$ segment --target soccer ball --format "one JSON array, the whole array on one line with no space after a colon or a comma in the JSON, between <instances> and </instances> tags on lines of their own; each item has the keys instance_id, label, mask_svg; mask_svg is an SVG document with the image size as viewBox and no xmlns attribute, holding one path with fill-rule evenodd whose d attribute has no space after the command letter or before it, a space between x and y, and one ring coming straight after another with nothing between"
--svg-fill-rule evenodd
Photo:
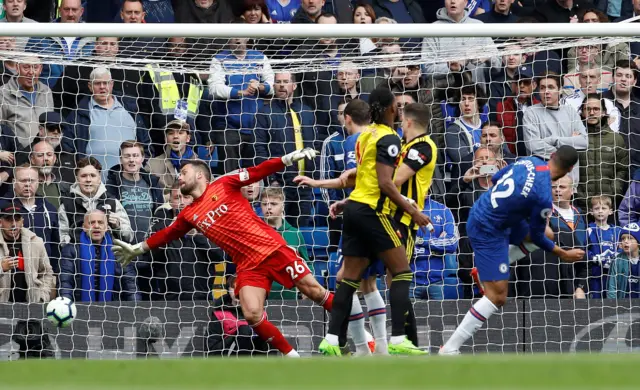
<instances>
[{"instance_id":1,"label":"soccer ball","mask_svg":"<svg viewBox=\"0 0 640 390\"><path fill-rule=\"evenodd\" d=\"M77 310L75 305L69 298L63 297L58 297L49 302L46 308L46 314L49 321L57 327L64 328L69 326L75 318L77 314Z\"/></svg>"}]
</instances>

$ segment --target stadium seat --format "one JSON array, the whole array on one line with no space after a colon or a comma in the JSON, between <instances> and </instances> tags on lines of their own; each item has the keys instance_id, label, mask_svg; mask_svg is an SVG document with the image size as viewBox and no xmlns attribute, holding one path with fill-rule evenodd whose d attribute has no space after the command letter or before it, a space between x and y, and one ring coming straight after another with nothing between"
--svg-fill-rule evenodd
<instances>
[{"instance_id":1,"label":"stadium seat","mask_svg":"<svg viewBox=\"0 0 640 390\"><path fill-rule=\"evenodd\" d=\"M338 254L335 252L329 254L329 260L327 264L328 276L328 283L327 287L331 290L335 290L336 286L336 276L339 268L338 259Z\"/></svg>"},{"instance_id":2,"label":"stadium seat","mask_svg":"<svg viewBox=\"0 0 640 390\"><path fill-rule=\"evenodd\" d=\"M300 230L302 234L310 256L315 260L322 259L327 260L329 256L328 250L329 244L329 235L328 228L324 227L301 227Z\"/></svg>"}]
</instances>

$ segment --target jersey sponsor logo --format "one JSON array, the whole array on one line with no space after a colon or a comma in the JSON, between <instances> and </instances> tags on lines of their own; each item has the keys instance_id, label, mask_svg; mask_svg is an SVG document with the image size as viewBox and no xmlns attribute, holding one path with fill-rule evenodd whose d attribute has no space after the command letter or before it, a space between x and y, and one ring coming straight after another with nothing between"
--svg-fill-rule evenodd
<instances>
[{"instance_id":1,"label":"jersey sponsor logo","mask_svg":"<svg viewBox=\"0 0 640 390\"><path fill-rule=\"evenodd\" d=\"M398 156L399 152L399 149L397 145L390 145L387 150L387 154L388 152L389 156L394 157Z\"/></svg>"},{"instance_id":2,"label":"jersey sponsor logo","mask_svg":"<svg viewBox=\"0 0 640 390\"><path fill-rule=\"evenodd\" d=\"M202 220L198 221L196 225L199 229L204 230L213 226L216 221L222 216L228 212L228 207L225 203L212 210L208 211L205 216Z\"/></svg>"},{"instance_id":3,"label":"jersey sponsor logo","mask_svg":"<svg viewBox=\"0 0 640 390\"><path fill-rule=\"evenodd\" d=\"M425 156L421 154L418 150L412 149L408 151L407 158L408 159L413 160L418 162L420 165L424 165L425 161L424 162Z\"/></svg>"},{"instance_id":4,"label":"jersey sponsor logo","mask_svg":"<svg viewBox=\"0 0 640 390\"><path fill-rule=\"evenodd\" d=\"M240 169L238 173L239 177L239 180L243 182L249 180L249 172L245 169Z\"/></svg>"}]
</instances>

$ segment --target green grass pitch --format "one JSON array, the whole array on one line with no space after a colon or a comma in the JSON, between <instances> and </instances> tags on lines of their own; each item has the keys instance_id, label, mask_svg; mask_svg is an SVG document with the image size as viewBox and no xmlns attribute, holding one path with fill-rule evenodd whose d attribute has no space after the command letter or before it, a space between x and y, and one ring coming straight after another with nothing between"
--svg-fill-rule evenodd
<instances>
[{"instance_id":1,"label":"green grass pitch","mask_svg":"<svg viewBox=\"0 0 640 390\"><path fill-rule=\"evenodd\" d=\"M135 361L35 360L0 363L0 388L10 390L105 390L109 389L128 390L196 390L205 389L282 390L289 389L316 390L346 389L353 390L395 389L404 390L420 389L437 390L462 389L474 390L531 389L550 390L590 390L600 389L623 390L640 388L640 354L594 354L588 355L487 355L448 357L361 359L334 358L290 359L279 358L261 359L223 359L139 360Z\"/></svg>"}]
</instances>

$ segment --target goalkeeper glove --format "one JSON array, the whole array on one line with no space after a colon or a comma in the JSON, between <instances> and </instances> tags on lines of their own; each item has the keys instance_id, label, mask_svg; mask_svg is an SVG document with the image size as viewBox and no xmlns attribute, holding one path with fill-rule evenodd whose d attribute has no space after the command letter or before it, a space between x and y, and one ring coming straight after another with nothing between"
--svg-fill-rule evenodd
<instances>
[{"instance_id":1,"label":"goalkeeper glove","mask_svg":"<svg viewBox=\"0 0 640 390\"><path fill-rule=\"evenodd\" d=\"M311 148L305 148L303 149L294 151L294 152L287 154L282 157L282 161L285 166L290 166L299 161L306 158L310 160L314 159L318 154L318 152Z\"/></svg>"},{"instance_id":2,"label":"goalkeeper glove","mask_svg":"<svg viewBox=\"0 0 640 390\"><path fill-rule=\"evenodd\" d=\"M113 242L112 250L117 260L122 266L122 267L126 267L134 258L145 253L145 251L142 247L142 243L132 245L117 239L114 239Z\"/></svg>"}]
</instances>

